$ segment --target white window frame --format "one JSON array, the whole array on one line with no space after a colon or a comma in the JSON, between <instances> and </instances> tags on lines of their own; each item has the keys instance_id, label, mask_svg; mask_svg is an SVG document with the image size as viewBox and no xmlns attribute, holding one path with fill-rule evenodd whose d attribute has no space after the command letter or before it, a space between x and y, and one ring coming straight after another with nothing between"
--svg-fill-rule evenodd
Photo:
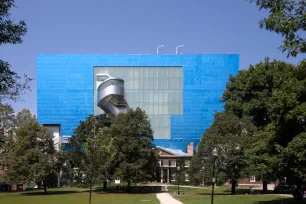
<instances>
[{"instance_id":1,"label":"white window frame","mask_svg":"<svg viewBox=\"0 0 306 204\"><path fill-rule=\"evenodd\" d=\"M252 182L256 182L256 177L254 176L250 176L252 177L248 180L250 180L250 182L254 183Z\"/></svg>"},{"instance_id":2,"label":"white window frame","mask_svg":"<svg viewBox=\"0 0 306 204\"><path fill-rule=\"evenodd\" d=\"M162 163L160 159L158 162L160 167L162 167Z\"/></svg>"},{"instance_id":3,"label":"white window frame","mask_svg":"<svg viewBox=\"0 0 306 204\"><path fill-rule=\"evenodd\" d=\"M189 174L187 173L185 173L185 181L189 181ZM187 180L187 178L188 178L188 179Z\"/></svg>"},{"instance_id":4,"label":"white window frame","mask_svg":"<svg viewBox=\"0 0 306 204\"><path fill-rule=\"evenodd\" d=\"M171 176L171 177L175 178L170 180L172 181L176 181L175 177L176 179L176 174L174 172Z\"/></svg>"},{"instance_id":5,"label":"white window frame","mask_svg":"<svg viewBox=\"0 0 306 204\"><path fill-rule=\"evenodd\" d=\"M184 167L190 167L190 160L185 160L184 163ZM188 164L186 164L187 161Z\"/></svg>"},{"instance_id":6,"label":"white window frame","mask_svg":"<svg viewBox=\"0 0 306 204\"><path fill-rule=\"evenodd\" d=\"M176 160L169 160L170 164L169 166L172 167L176 167Z\"/></svg>"}]
</instances>

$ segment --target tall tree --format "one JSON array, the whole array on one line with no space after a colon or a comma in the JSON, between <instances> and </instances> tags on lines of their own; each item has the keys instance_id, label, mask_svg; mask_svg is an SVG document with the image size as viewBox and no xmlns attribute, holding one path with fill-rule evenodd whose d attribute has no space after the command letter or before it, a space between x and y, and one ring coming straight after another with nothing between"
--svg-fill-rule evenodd
<instances>
[{"instance_id":1,"label":"tall tree","mask_svg":"<svg viewBox=\"0 0 306 204\"><path fill-rule=\"evenodd\" d=\"M137 182L150 181L154 180L154 167L157 162L154 150L152 150L153 133L148 117L142 109L136 107L136 110L131 109L126 113L121 113L117 115L110 129L110 134L113 140L114 148L116 153L114 162L117 166L116 170L116 174L119 178L128 183L128 192L130 192L131 182Z\"/></svg>"},{"instance_id":2,"label":"tall tree","mask_svg":"<svg viewBox=\"0 0 306 204\"><path fill-rule=\"evenodd\" d=\"M250 148L248 162L256 174L264 180L264 191L266 191L267 181L272 178L282 175L296 175L297 167L299 167L298 171L302 172L302 167L297 165L299 160L304 156L300 154L293 154L296 141L302 140L305 132L305 104L306 100L305 81L305 76L306 64L304 60L297 67L284 62L276 61L270 62L267 58L265 61L250 67L248 70L240 71L236 77L230 77L230 82L228 83L222 99L225 103L225 110L233 113L239 117L251 117L251 121L259 129L258 136L259 140L255 144L254 148Z\"/></svg>"},{"instance_id":3,"label":"tall tree","mask_svg":"<svg viewBox=\"0 0 306 204\"><path fill-rule=\"evenodd\" d=\"M99 182L105 182L109 178L108 171L112 161L115 153L113 149L112 141L108 134L109 134L109 128L105 127L106 128L100 128L98 132L96 132L95 124L91 134L86 140L84 147L84 164L85 180L89 187L89 204L91 204L92 193L92 189L93 185Z\"/></svg>"},{"instance_id":4,"label":"tall tree","mask_svg":"<svg viewBox=\"0 0 306 204\"><path fill-rule=\"evenodd\" d=\"M7 152L9 149L9 145L11 141L12 136L14 132L15 126L15 118L13 110L9 105L4 105L0 104L0 167L2 167L2 169L5 169L7 165L6 164L6 156Z\"/></svg>"},{"instance_id":5,"label":"tall tree","mask_svg":"<svg viewBox=\"0 0 306 204\"><path fill-rule=\"evenodd\" d=\"M77 168L78 170L78 175L75 179L79 183L81 182L80 171L84 169L85 168L84 163L85 155L86 157L84 150L84 144L86 143L87 139L91 137L94 129L97 133L101 129L105 128L106 127L110 127L112 121L104 114L100 114L102 115L95 115L97 116L90 115L87 117L85 121L80 121L80 123L78 127L74 130L74 136L70 139L69 143L70 147L72 147L70 151L66 154L68 154L68 159L70 162L70 166L72 169ZM106 189L106 182L104 182L104 186Z\"/></svg>"},{"instance_id":6,"label":"tall tree","mask_svg":"<svg viewBox=\"0 0 306 204\"><path fill-rule=\"evenodd\" d=\"M15 72L11 70L9 63L0 60L0 104L5 100L14 100L14 101L18 100L20 95L26 90L30 90L29 83L32 79L28 78L25 74L23 82L20 76ZM14 0L1 0L0 3L0 45L7 44L17 44L22 43L22 37L27 33L27 28L25 22L21 21L16 24L10 19L10 9L15 6L14 4Z\"/></svg>"},{"instance_id":7,"label":"tall tree","mask_svg":"<svg viewBox=\"0 0 306 204\"><path fill-rule=\"evenodd\" d=\"M257 130L254 126L249 120L244 118L240 119L232 113L217 113L214 121L212 125L205 133L198 147L198 152L193 159L192 165L196 163L193 161L201 161L204 166L207 176L211 178L212 167L213 163L211 148L214 147L218 149L217 167L219 173L222 172L226 174L226 179L230 181L232 185L232 194L235 194L236 185L239 178L241 178L243 172L245 168L244 157L244 151L250 147L252 143L256 139L255 135ZM200 174L203 172L199 172Z\"/></svg>"},{"instance_id":8,"label":"tall tree","mask_svg":"<svg viewBox=\"0 0 306 204\"><path fill-rule=\"evenodd\" d=\"M283 52L287 52L287 57L291 56L295 57L299 54L306 54L306 39L305 35L306 27L306 0L251 0L251 2L256 2L256 4L260 10L266 10L269 12L269 16L260 21L260 27L270 31L276 32L284 37L283 43L280 48Z\"/></svg>"},{"instance_id":9,"label":"tall tree","mask_svg":"<svg viewBox=\"0 0 306 204\"><path fill-rule=\"evenodd\" d=\"M17 121L21 121L21 119L25 119L26 122L18 123L15 134L13 137L12 143L9 150L6 155L7 159L7 171L4 173L8 183L17 183L42 182L44 183L44 190L47 194L47 184L46 182L52 174L57 172L61 166L62 161L59 153L55 151L53 140L53 136L50 135L47 129L41 126L36 120L35 116L32 116L29 110L23 110L17 114Z\"/></svg>"}]
</instances>

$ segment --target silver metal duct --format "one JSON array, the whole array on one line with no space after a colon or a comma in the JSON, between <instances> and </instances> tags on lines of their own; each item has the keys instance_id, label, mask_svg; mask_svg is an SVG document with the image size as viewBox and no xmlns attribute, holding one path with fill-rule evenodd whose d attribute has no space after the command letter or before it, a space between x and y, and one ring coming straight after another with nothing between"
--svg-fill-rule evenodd
<instances>
[{"instance_id":1,"label":"silver metal duct","mask_svg":"<svg viewBox=\"0 0 306 204\"><path fill-rule=\"evenodd\" d=\"M97 103L98 101L98 106L107 114L114 116L115 116L121 112L127 112L129 108L128 104L125 99L124 96L124 80L120 78L113 77L107 74L98 74L97 77L97 81L96 86L98 93L98 98Z\"/></svg>"}]
</instances>

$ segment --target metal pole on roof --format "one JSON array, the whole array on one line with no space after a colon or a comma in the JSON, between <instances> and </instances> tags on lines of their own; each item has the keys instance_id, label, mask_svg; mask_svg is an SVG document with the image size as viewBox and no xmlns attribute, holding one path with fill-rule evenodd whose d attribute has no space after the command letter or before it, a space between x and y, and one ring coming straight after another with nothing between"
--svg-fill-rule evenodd
<instances>
[{"instance_id":1,"label":"metal pole on roof","mask_svg":"<svg viewBox=\"0 0 306 204\"><path fill-rule=\"evenodd\" d=\"M185 45L178 45L180 46L176 46L176 56L178 53L178 49L184 46Z\"/></svg>"},{"instance_id":2,"label":"metal pole on roof","mask_svg":"<svg viewBox=\"0 0 306 204\"><path fill-rule=\"evenodd\" d=\"M159 53L159 48L164 47L164 45L160 45L158 46L157 47L157 56Z\"/></svg>"}]
</instances>

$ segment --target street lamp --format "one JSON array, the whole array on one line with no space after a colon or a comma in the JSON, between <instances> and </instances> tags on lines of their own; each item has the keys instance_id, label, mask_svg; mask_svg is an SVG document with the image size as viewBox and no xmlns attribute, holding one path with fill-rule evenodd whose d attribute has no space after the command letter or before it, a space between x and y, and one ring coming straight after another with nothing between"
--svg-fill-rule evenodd
<instances>
[{"instance_id":1,"label":"street lamp","mask_svg":"<svg viewBox=\"0 0 306 204\"><path fill-rule=\"evenodd\" d=\"M159 53L159 48L164 47L164 45L160 45L158 46L157 47L157 56Z\"/></svg>"},{"instance_id":2,"label":"street lamp","mask_svg":"<svg viewBox=\"0 0 306 204\"><path fill-rule=\"evenodd\" d=\"M178 49L184 46L185 45L178 45L180 46L176 46L176 56L178 53Z\"/></svg>"},{"instance_id":3,"label":"street lamp","mask_svg":"<svg viewBox=\"0 0 306 204\"><path fill-rule=\"evenodd\" d=\"M217 148L213 148L212 152L213 162L213 167L212 182L212 191L211 200L211 204L215 203L214 202L214 186L216 181L215 176L215 162L218 155L218 153Z\"/></svg>"},{"instance_id":4,"label":"street lamp","mask_svg":"<svg viewBox=\"0 0 306 204\"><path fill-rule=\"evenodd\" d=\"M179 180L180 170L180 166L177 166L177 173L178 177L177 175L178 183L178 189L177 194L180 195L179 184L180 178Z\"/></svg>"}]
</instances>

